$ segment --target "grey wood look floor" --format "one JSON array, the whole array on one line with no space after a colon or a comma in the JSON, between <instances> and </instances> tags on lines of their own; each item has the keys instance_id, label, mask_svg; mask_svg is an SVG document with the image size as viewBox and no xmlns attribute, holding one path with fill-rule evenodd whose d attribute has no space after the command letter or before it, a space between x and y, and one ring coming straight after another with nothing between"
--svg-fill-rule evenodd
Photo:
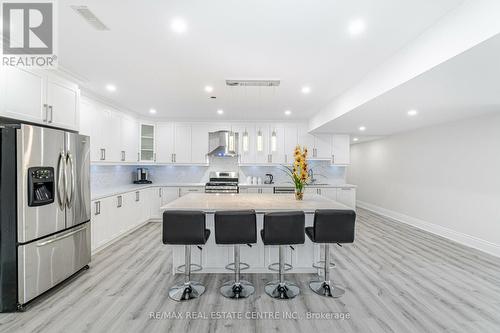
<instances>
[{"instance_id":1,"label":"grey wood look floor","mask_svg":"<svg viewBox=\"0 0 500 333\"><path fill-rule=\"evenodd\" d=\"M332 272L336 281L346 287L346 294L340 299L325 299L311 292L307 282L313 275L290 275L287 279L298 281L301 288L300 297L290 301L271 300L263 291L264 283L275 275L245 275L256 287L256 294L249 299L236 301L223 298L218 291L221 281L230 278L230 274L196 275L207 286L207 292L198 300L182 303L171 302L166 291L179 278L171 275L171 252L168 246L161 245L161 230L159 222L148 224L97 254L93 259L90 269L37 301L24 313L0 314L0 332L271 332L333 332L500 332L500 259L460 245L417 229L392 221L359 208L355 244L332 248L332 255L338 267ZM185 319L188 311L211 318L211 312L229 313L240 312L244 319ZM349 313L350 319L306 319L307 312L318 314ZM279 319L248 320L246 315L280 313ZM152 311L164 316L173 312L179 313L183 318L149 318ZM296 318L283 319L283 313Z\"/></svg>"}]
</instances>

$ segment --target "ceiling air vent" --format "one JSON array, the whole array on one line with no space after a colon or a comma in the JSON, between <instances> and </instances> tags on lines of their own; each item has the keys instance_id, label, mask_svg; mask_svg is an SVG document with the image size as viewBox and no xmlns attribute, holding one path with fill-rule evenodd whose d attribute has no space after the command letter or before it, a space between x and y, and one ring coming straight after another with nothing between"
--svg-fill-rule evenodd
<instances>
[{"instance_id":1,"label":"ceiling air vent","mask_svg":"<svg viewBox=\"0 0 500 333\"><path fill-rule=\"evenodd\" d=\"M94 13L93 14L87 6L71 6L72 9L76 12L83 18L95 29L101 31L105 31L110 30L100 19L96 17Z\"/></svg>"},{"instance_id":2,"label":"ceiling air vent","mask_svg":"<svg viewBox=\"0 0 500 333\"><path fill-rule=\"evenodd\" d=\"M280 85L280 80L228 80L230 79L226 80L226 84L227 86L236 87L240 86L241 87L252 87L250 86L259 87L276 87Z\"/></svg>"}]
</instances>

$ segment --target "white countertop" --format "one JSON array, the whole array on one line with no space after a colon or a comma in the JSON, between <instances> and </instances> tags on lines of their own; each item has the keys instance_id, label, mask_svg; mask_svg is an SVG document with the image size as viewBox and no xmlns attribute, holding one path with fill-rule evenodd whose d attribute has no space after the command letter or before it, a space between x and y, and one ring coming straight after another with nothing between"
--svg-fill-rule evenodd
<instances>
[{"instance_id":1,"label":"white countertop","mask_svg":"<svg viewBox=\"0 0 500 333\"><path fill-rule=\"evenodd\" d=\"M171 202L161 207L161 210L200 210L209 213L221 210L238 210L253 209L259 213L273 211L286 211L299 210L308 213L312 213L317 209L341 209L350 210L352 209L340 203L315 194L305 194L303 200L296 200L293 194L284 194L280 195L270 194L224 194L190 193Z\"/></svg>"},{"instance_id":2,"label":"white countertop","mask_svg":"<svg viewBox=\"0 0 500 333\"><path fill-rule=\"evenodd\" d=\"M100 189L96 191L92 189L91 200L96 200L129 192L141 190L149 188L160 187L204 187L206 183L163 183L141 184L134 184L129 184L111 188L106 188Z\"/></svg>"},{"instance_id":3,"label":"white countertop","mask_svg":"<svg viewBox=\"0 0 500 333\"><path fill-rule=\"evenodd\" d=\"M129 192L141 190L149 188L160 187L204 187L206 183L153 183L151 184L129 184L111 188L105 188L97 190L92 190L91 196L91 200L97 200L108 197L118 195ZM238 187L247 188L262 188L285 187L292 187L293 185L289 183L271 184L250 184L240 183ZM346 184L323 184L319 185L313 184L306 186L316 188L316 187L325 188L356 188L356 185Z\"/></svg>"},{"instance_id":4,"label":"white countertop","mask_svg":"<svg viewBox=\"0 0 500 333\"><path fill-rule=\"evenodd\" d=\"M262 184L257 184L239 183L239 187L248 188L263 188L284 187L293 187L295 186L291 183L284 183ZM317 188L354 188L358 187L356 185L348 184L330 184L321 183L317 184L312 184L306 185L306 187Z\"/></svg>"}]
</instances>

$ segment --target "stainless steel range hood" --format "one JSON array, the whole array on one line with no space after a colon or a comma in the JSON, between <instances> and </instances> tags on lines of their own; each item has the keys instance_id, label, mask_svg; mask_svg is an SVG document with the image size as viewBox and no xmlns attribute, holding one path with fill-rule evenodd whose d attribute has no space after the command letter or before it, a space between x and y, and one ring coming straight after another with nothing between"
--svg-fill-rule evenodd
<instances>
[{"instance_id":1,"label":"stainless steel range hood","mask_svg":"<svg viewBox=\"0 0 500 333\"><path fill-rule=\"evenodd\" d=\"M223 131L209 132L209 156L224 157L234 157L238 155L238 133L230 131L222 130Z\"/></svg>"}]
</instances>

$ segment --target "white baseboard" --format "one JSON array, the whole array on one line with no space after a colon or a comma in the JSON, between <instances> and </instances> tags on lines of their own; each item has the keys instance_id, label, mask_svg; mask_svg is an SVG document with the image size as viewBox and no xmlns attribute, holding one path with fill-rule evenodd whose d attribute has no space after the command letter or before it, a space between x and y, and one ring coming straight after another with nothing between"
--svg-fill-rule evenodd
<instances>
[{"instance_id":1,"label":"white baseboard","mask_svg":"<svg viewBox=\"0 0 500 333\"><path fill-rule=\"evenodd\" d=\"M368 203L363 201L357 200L357 206L364 209L369 210L378 214L412 226L443 237L461 244L487 253L500 258L500 245L472 236L419 219Z\"/></svg>"}]
</instances>

